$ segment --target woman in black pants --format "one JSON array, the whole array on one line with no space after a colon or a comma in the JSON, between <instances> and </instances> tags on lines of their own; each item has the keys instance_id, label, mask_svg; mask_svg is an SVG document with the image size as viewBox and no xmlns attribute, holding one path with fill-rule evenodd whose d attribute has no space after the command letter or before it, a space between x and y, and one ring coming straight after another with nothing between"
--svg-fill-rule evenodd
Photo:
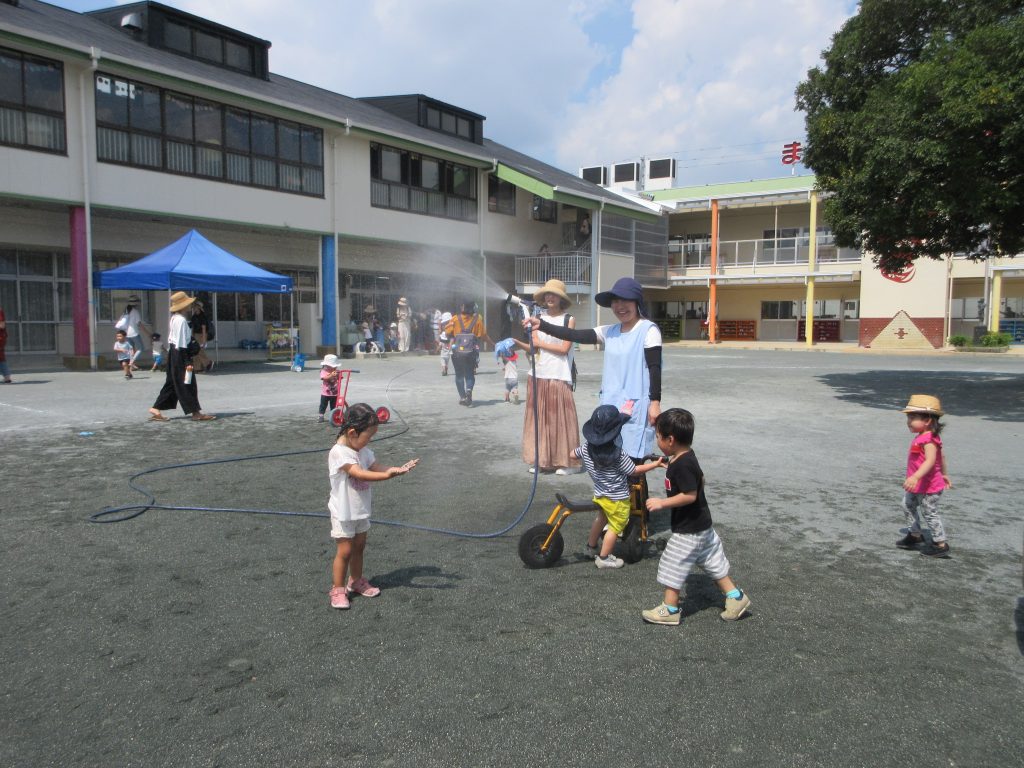
<instances>
[{"instance_id":1,"label":"woman in black pants","mask_svg":"<svg viewBox=\"0 0 1024 768\"><path fill-rule=\"evenodd\" d=\"M198 401L196 376L193 371L187 371L192 359L188 349L192 334L187 315L191 315L195 299L180 290L172 294L170 302L171 316L167 338L168 356L165 382L156 400L149 410L151 421L169 421L160 411L175 408L180 404L186 415L190 415L194 421L207 421L215 419L213 415L203 414Z\"/></svg>"}]
</instances>

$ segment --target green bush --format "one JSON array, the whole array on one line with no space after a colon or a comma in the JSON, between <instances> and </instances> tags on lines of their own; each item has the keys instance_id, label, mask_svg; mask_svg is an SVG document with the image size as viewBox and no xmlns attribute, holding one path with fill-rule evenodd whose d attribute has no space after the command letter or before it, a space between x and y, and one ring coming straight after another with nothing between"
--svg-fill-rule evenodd
<instances>
[{"instance_id":1,"label":"green bush","mask_svg":"<svg viewBox=\"0 0 1024 768\"><path fill-rule=\"evenodd\" d=\"M964 347L968 344L969 340L966 336L960 335L951 336L948 340L949 344L955 347Z\"/></svg>"},{"instance_id":2,"label":"green bush","mask_svg":"<svg viewBox=\"0 0 1024 768\"><path fill-rule=\"evenodd\" d=\"M987 347L992 347L1009 346L1012 340L1012 336L1007 333L991 332L983 335L980 339L980 346Z\"/></svg>"}]
</instances>

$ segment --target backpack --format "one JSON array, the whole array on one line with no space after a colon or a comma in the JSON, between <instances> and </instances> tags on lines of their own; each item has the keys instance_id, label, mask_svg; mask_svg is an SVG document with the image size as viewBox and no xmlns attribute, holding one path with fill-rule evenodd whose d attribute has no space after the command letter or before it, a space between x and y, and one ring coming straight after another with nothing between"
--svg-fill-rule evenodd
<instances>
[{"instance_id":1,"label":"backpack","mask_svg":"<svg viewBox=\"0 0 1024 768\"><path fill-rule=\"evenodd\" d=\"M467 360L478 355L479 350L477 338L473 333L467 331L462 319L462 315L458 315L458 323L460 331L454 335L454 339L451 346L451 355L457 359L462 359ZM476 323L476 316L474 314L470 323L470 328L474 327Z\"/></svg>"}]
</instances>

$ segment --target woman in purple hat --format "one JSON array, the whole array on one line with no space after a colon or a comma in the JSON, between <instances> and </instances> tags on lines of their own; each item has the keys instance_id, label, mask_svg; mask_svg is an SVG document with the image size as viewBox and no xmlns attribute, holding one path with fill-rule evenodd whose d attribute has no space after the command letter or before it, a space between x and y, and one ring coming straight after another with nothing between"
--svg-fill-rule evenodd
<instances>
[{"instance_id":1,"label":"woman in purple hat","mask_svg":"<svg viewBox=\"0 0 1024 768\"><path fill-rule=\"evenodd\" d=\"M622 410L627 403L632 403L632 417L621 430L622 448L629 457L640 460L653 450L654 423L661 411L662 338L658 326L646 318L641 286L635 279L625 277L619 279L611 289L597 294L594 299L599 306L610 308L618 321L614 324L579 330L554 325L534 317L524 320L524 328L541 331L554 337L584 344L603 344L604 357L600 402Z\"/></svg>"}]
</instances>

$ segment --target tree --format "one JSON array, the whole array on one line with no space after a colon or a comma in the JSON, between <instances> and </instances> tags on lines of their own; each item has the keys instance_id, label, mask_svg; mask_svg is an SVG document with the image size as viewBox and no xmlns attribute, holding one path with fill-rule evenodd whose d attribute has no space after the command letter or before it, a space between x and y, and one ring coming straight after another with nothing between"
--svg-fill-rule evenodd
<instances>
[{"instance_id":1,"label":"tree","mask_svg":"<svg viewBox=\"0 0 1024 768\"><path fill-rule=\"evenodd\" d=\"M1024 0L862 0L859 10L833 37L831 47L823 53L824 66L811 69L796 91L797 109L805 111L808 143L803 162L815 172L825 214L840 245L868 249L880 268L898 272L919 257L939 258L950 253L966 253L976 258L1024 253Z\"/></svg>"}]
</instances>

